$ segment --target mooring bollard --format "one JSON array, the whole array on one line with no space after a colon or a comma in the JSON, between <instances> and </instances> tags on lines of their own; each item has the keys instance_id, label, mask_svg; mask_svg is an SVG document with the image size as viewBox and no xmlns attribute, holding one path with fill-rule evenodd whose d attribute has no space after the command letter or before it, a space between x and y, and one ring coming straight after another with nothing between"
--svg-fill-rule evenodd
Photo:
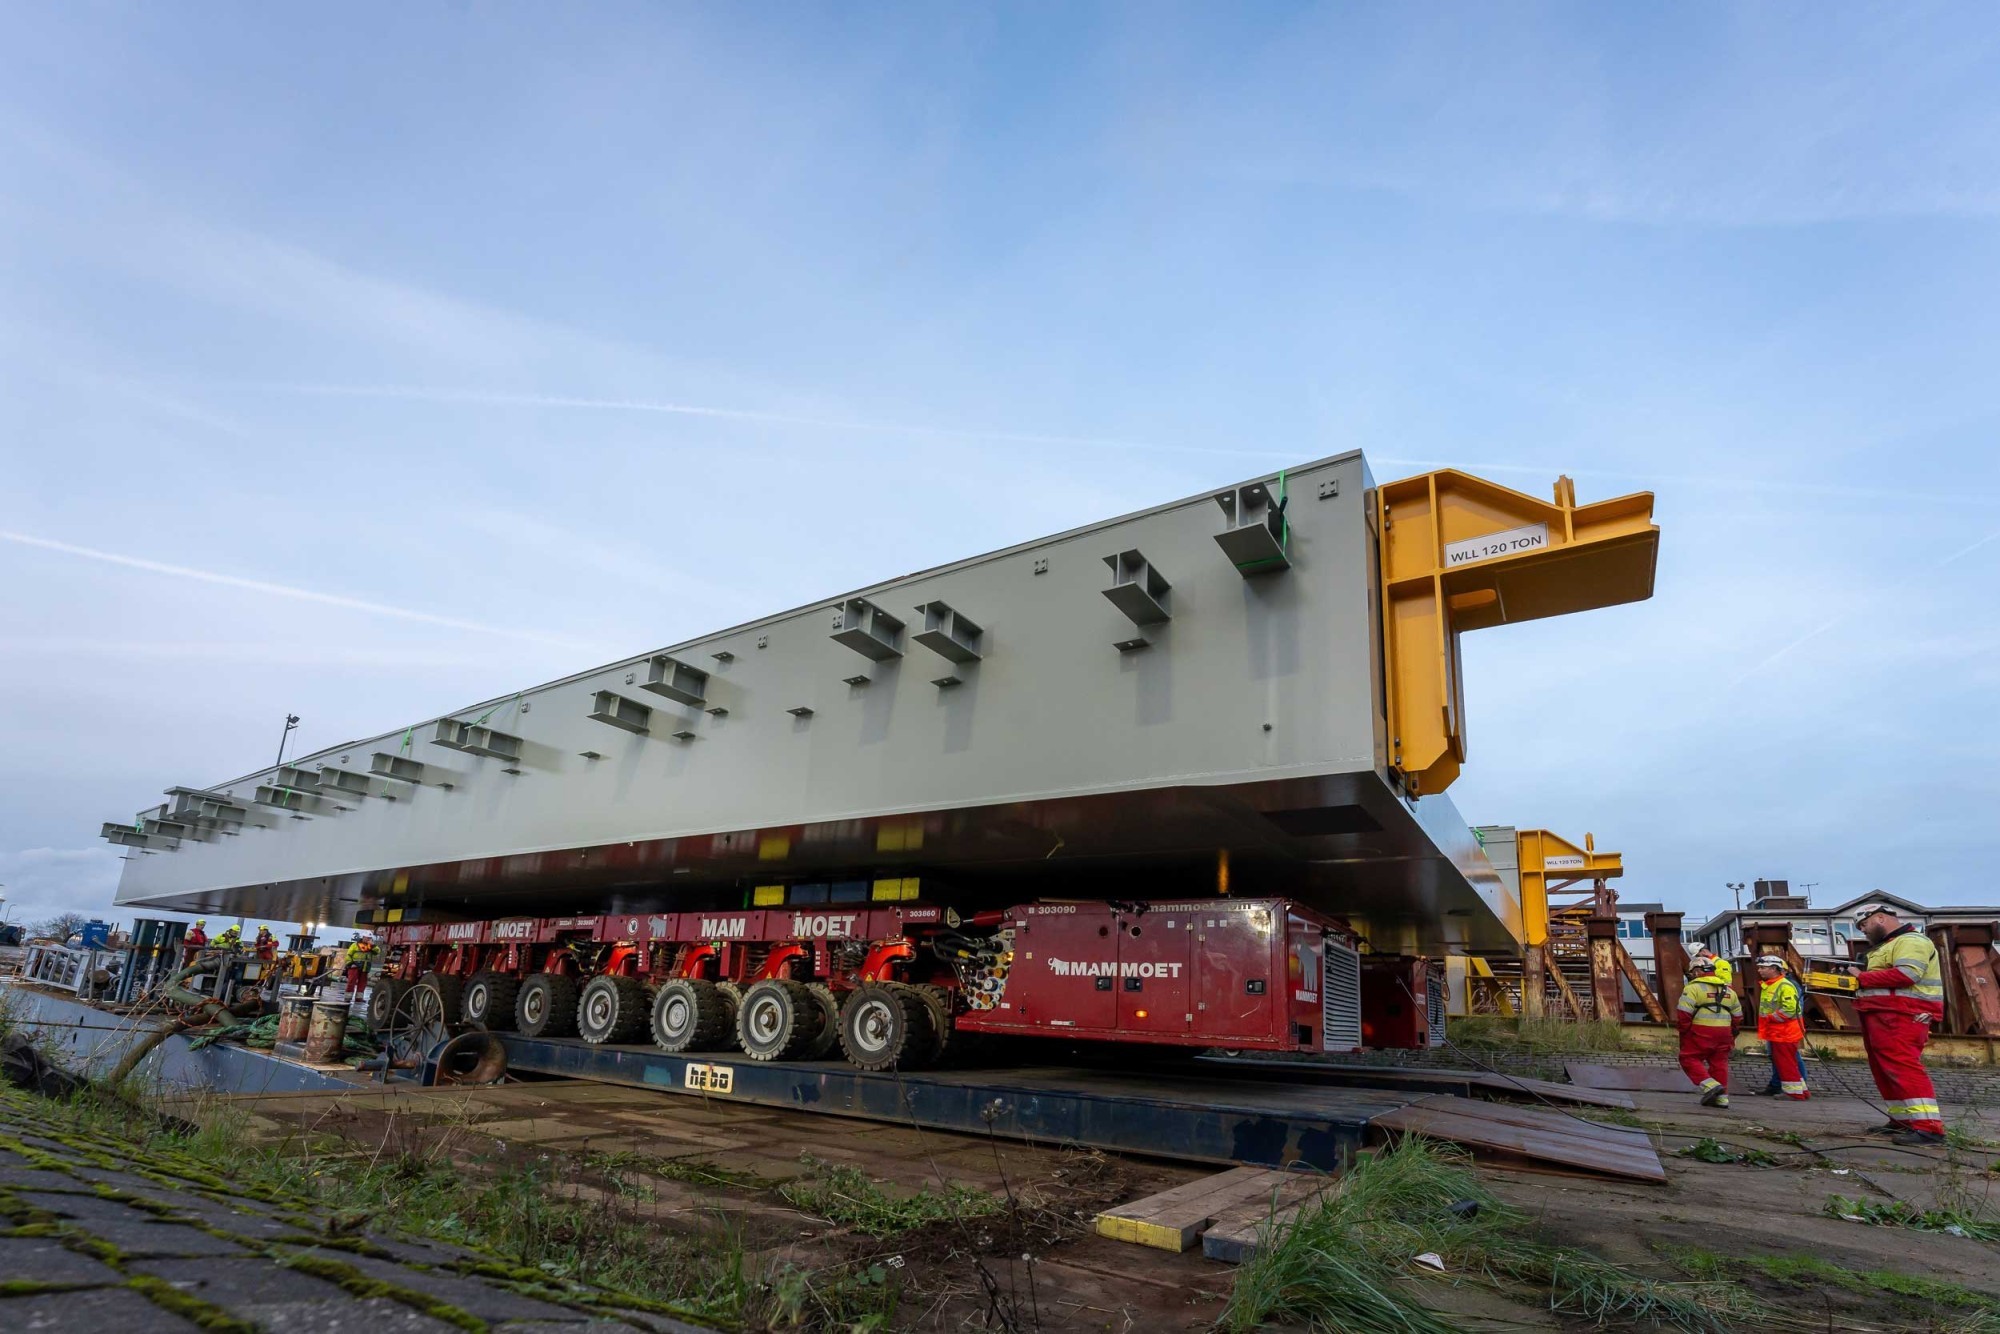
<instances>
[{"instance_id":1,"label":"mooring bollard","mask_svg":"<svg viewBox=\"0 0 2000 1334\"><path fill-rule=\"evenodd\" d=\"M308 1062L324 1064L339 1061L343 1054L345 1031L349 1015L349 1005L345 1002L321 1000L312 1005L311 1016L305 1043L305 1057Z\"/></svg>"}]
</instances>

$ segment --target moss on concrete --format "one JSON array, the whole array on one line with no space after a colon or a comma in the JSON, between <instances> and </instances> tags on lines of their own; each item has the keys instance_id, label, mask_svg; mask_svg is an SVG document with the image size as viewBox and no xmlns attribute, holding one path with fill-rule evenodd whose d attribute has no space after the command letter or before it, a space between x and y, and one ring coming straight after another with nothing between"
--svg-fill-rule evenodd
<instances>
[{"instance_id":1,"label":"moss on concrete","mask_svg":"<svg viewBox=\"0 0 2000 1334\"><path fill-rule=\"evenodd\" d=\"M224 1308L181 1290L167 1281L153 1276L139 1275L127 1279L126 1286L145 1297L156 1306L182 1318L213 1334L260 1334L258 1327L233 1315Z\"/></svg>"},{"instance_id":2,"label":"moss on concrete","mask_svg":"<svg viewBox=\"0 0 2000 1334\"><path fill-rule=\"evenodd\" d=\"M66 1282L52 1282L24 1279L0 1279L0 1298L22 1297L74 1291L90 1287L95 1285Z\"/></svg>"},{"instance_id":3,"label":"moss on concrete","mask_svg":"<svg viewBox=\"0 0 2000 1334\"><path fill-rule=\"evenodd\" d=\"M371 1277L350 1265L321 1256L295 1254L275 1257L289 1267L336 1284L352 1295L363 1299L382 1298L392 1300L432 1317L478 1334L483 1334L488 1327L487 1322L465 1310L430 1294Z\"/></svg>"}]
</instances>

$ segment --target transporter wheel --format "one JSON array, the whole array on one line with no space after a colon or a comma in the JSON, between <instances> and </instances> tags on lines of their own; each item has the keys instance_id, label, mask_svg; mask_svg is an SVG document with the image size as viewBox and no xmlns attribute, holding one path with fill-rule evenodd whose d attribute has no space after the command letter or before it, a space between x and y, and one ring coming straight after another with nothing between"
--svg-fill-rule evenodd
<instances>
[{"instance_id":1,"label":"transporter wheel","mask_svg":"<svg viewBox=\"0 0 2000 1334\"><path fill-rule=\"evenodd\" d=\"M739 983L724 981L716 984L718 991L728 1008L728 1023L725 1031L723 1044L725 1048L734 1044L736 1021L745 993L745 988Z\"/></svg>"},{"instance_id":2,"label":"transporter wheel","mask_svg":"<svg viewBox=\"0 0 2000 1334\"><path fill-rule=\"evenodd\" d=\"M463 978L433 971L425 973L417 982L417 986L431 989L437 993L446 1022L451 1022L462 1013L465 982Z\"/></svg>"},{"instance_id":3,"label":"transporter wheel","mask_svg":"<svg viewBox=\"0 0 2000 1334\"><path fill-rule=\"evenodd\" d=\"M930 1013L934 1037L926 1064L936 1064L942 1061L948 1048L954 1048L958 1045L952 1021L951 997L945 988L932 985L912 985L908 989L916 993Z\"/></svg>"},{"instance_id":4,"label":"transporter wheel","mask_svg":"<svg viewBox=\"0 0 2000 1334\"><path fill-rule=\"evenodd\" d=\"M655 993L651 1010L651 1026L655 1044L667 1052L712 1051L722 1047L733 1022L733 1013L716 984L701 979L675 978L661 985Z\"/></svg>"},{"instance_id":5,"label":"transporter wheel","mask_svg":"<svg viewBox=\"0 0 2000 1334\"><path fill-rule=\"evenodd\" d=\"M366 1015L370 1029L379 1034L389 1028L398 1004L410 984L403 979L384 975L375 978L371 985L366 1006Z\"/></svg>"},{"instance_id":6,"label":"transporter wheel","mask_svg":"<svg viewBox=\"0 0 2000 1334\"><path fill-rule=\"evenodd\" d=\"M824 1058L838 1045L840 1029L840 1003L829 985L822 983L809 983L807 990L822 1013L822 1022L817 1035L800 1054L803 1059L816 1060Z\"/></svg>"},{"instance_id":7,"label":"transporter wheel","mask_svg":"<svg viewBox=\"0 0 2000 1334\"><path fill-rule=\"evenodd\" d=\"M527 1037L566 1037L576 1033L578 986L575 978L559 974L539 973L526 979L517 998L515 1015L518 1030Z\"/></svg>"},{"instance_id":8,"label":"transporter wheel","mask_svg":"<svg viewBox=\"0 0 2000 1334\"><path fill-rule=\"evenodd\" d=\"M490 971L480 971L465 984L461 1011L464 1022L491 1031L511 1030L515 1024L515 1008L521 986L521 979Z\"/></svg>"},{"instance_id":9,"label":"transporter wheel","mask_svg":"<svg viewBox=\"0 0 2000 1334\"><path fill-rule=\"evenodd\" d=\"M878 1071L893 1068L916 1069L924 1065L935 1044L931 1010L916 989L893 984L868 983L854 990L848 997L841 1013L840 1042L849 1061L863 1070Z\"/></svg>"},{"instance_id":10,"label":"transporter wheel","mask_svg":"<svg viewBox=\"0 0 2000 1334\"><path fill-rule=\"evenodd\" d=\"M617 976L599 976L591 979L583 988L576 1013L577 1031L584 1041L595 1044L630 1042L646 1030L650 1011L643 981L635 977Z\"/></svg>"},{"instance_id":11,"label":"transporter wheel","mask_svg":"<svg viewBox=\"0 0 2000 1334\"><path fill-rule=\"evenodd\" d=\"M742 1050L755 1061L787 1060L804 1054L818 1038L824 1026L824 1016L819 1003L806 985L787 979L769 979L755 983L747 991L737 1014L736 1035Z\"/></svg>"}]
</instances>

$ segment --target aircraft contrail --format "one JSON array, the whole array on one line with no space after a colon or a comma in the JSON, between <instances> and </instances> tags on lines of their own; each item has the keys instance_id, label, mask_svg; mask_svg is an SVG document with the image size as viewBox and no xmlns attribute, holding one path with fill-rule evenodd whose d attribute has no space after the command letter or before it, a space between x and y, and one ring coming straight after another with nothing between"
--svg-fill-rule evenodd
<instances>
[{"instance_id":1,"label":"aircraft contrail","mask_svg":"<svg viewBox=\"0 0 2000 1334\"><path fill-rule=\"evenodd\" d=\"M815 417L807 415L655 400L496 392L411 386L252 383L239 387L276 392L333 397L388 399L470 405L560 408L674 415L853 432L1141 451L1173 452L1248 458L1281 458L1296 454L1296 450L1183 445L1102 437Z\"/></svg>"},{"instance_id":2,"label":"aircraft contrail","mask_svg":"<svg viewBox=\"0 0 2000 1334\"><path fill-rule=\"evenodd\" d=\"M1776 663L1800 647L1848 620L1863 607L1878 601L1889 593L1908 586L1913 580L1902 580L1860 604L1833 617L1779 648L1747 669L1730 682L1728 688L1732 689ZM1999 529L1951 553L1926 569L1926 573L1947 566L2000 539Z\"/></svg>"},{"instance_id":3,"label":"aircraft contrail","mask_svg":"<svg viewBox=\"0 0 2000 1334\"><path fill-rule=\"evenodd\" d=\"M136 557L22 533L0 530L0 540L137 570L366 613L474 632L573 648L590 647L577 641L526 630L504 627L330 593Z\"/></svg>"}]
</instances>

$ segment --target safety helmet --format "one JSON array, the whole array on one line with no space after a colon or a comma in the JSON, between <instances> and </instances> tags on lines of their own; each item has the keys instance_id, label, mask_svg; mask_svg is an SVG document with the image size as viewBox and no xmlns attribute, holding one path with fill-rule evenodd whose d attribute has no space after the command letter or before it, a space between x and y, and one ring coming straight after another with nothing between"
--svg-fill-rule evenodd
<instances>
[{"instance_id":1,"label":"safety helmet","mask_svg":"<svg viewBox=\"0 0 2000 1334\"><path fill-rule=\"evenodd\" d=\"M1768 967L1783 970L1787 965L1782 957L1771 954L1765 954L1758 957L1755 962L1758 967Z\"/></svg>"},{"instance_id":2,"label":"safety helmet","mask_svg":"<svg viewBox=\"0 0 2000 1334\"><path fill-rule=\"evenodd\" d=\"M1895 916L1895 909L1885 904L1875 903L1864 906L1857 911L1854 918L1857 925L1864 922L1870 917L1879 913L1887 913Z\"/></svg>"},{"instance_id":3,"label":"safety helmet","mask_svg":"<svg viewBox=\"0 0 2000 1334\"><path fill-rule=\"evenodd\" d=\"M1689 974L1695 976L1715 972L1717 967L1717 962L1713 955L1704 951L1695 955L1690 961Z\"/></svg>"},{"instance_id":4,"label":"safety helmet","mask_svg":"<svg viewBox=\"0 0 2000 1334\"><path fill-rule=\"evenodd\" d=\"M205 926L205 919L197 919L194 923L195 926L200 927Z\"/></svg>"}]
</instances>

